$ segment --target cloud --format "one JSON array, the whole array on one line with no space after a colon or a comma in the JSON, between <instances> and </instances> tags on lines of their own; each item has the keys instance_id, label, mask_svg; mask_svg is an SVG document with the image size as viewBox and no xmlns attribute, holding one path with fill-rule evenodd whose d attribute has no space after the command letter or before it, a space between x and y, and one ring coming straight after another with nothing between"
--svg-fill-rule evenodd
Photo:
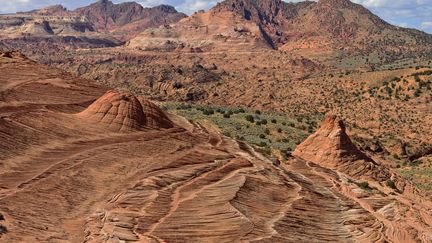
<instances>
[{"instance_id":1,"label":"cloud","mask_svg":"<svg viewBox=\"0 0 432 243\"><path fill-rule=\"evenodd\" d=\"M421 23L432 21L432 9L431 0L351 0L354 2L362 5L369 9L376 14L388 22L395 25L406 27L421 29L427 31L427 29Z\"/></svg>"},{"instance_id":2,"label":"cloud","mask_svg":"<svg viewBox=\"0 0 432 243\"><path fill-rule=\"evenodd\" d=\"M194 12L201 10L206 10L217 4L218 1L214 0L184 0L180 5L176 6L180 12L181 11L184 12L188 14L192 14Z\"/></svg>"},{"instance_id":3,"label":"cloud","mask_svg":"<svg viewBox=\"0 0 432 243\"><path fill-rule=\"evenodd\" d=\"M137 2L143 6L146 7L151 7L156 6L162 4L169 4L169 1L161 0L163 1L159 0L139 0L135 1Z\"/></svg>"},{"instance_id":4,"label":"cloud","mask_svg":"<svg viewBox=\"0 0 432 243\"><path fill-rule=\"evenodd\" d=\"M424 30L431 30L432 32L432 21L426 21L421 23L421 28Z\"/></svg>"}]
</instances>

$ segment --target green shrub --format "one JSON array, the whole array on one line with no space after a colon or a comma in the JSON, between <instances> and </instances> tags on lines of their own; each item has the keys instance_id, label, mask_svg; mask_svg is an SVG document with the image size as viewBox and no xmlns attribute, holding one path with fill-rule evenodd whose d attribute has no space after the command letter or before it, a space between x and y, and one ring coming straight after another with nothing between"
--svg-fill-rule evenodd
<instances>
[{"instance_id":1,"label":"green shrub","mask_svg":"<svg viewBox=\"0 0 432 243\"><path fill-rule=\"evenodd\" d=\"M271 122L275 124L277 123L277 120L276 119L272 119Z\"/></svg>"},{"instance_id":2,"label":"green shrub","mask_svg":"<svg viewBox=\"0 0 432 243\"><path fill-rule=\"evenodd\" d=\"M255 113L259 115L261 114L261 111L260 110L256 110Z\"/></svg>"},{"instance_id":3,"label":"green shrub","mask_svg":"<svg viewBox=\"0 0 432 243\"><path fill-rule=\"evenodd\" d=\"M257 120L256 125L260 126L262 124L260 123L262 122L258 121Z\"/></svg>"},{"instance_id":4,"label":"green shrub","mask_svg":"<svg viewBox=\"0 0 432 243\"><path fill-rule=\"evenodd\" d=\"M263 134L261 134L260 133L259 138L264 139L267 137Z\"/></svg>"},{"instance_id":5,"label":"green shrub","mask_svg":"<svg viewBox=\"0 0 432 243\"><path fill-rule=\"evenodd\" d=\"M252 115L248 115L244 118L246 118L246 120L252 123L254 122L254 117Z\"/></svg>"},{"instance_id":6,"label":"green shrub","mask_svg":"<svg viewBox=\"0 0 432 243\"><path fill-rule=\"evenodd\" d=\"M270 134L270 130L267 128L266 130L265 128L265 132L268 136Z\"/></svg>"},{"instance_id":7,"label":"green shrub","mask_svg":"<svg viewBox=\"0 0 432 243\"><path fill-rule=\"evenodd\" d=\"M4 216L0 213L0 221L5 220Z\"/></svg>"},{"instance_id":8,"label":"green shrub","mask_svg":"<svg viewBox=\"0 0 432 243\"><path fill-rule=\"evenodd\" d=\"M391 188L396 190L397 188L394 181L389 179L388 181L387 179L386 185Z\"/></svg>"},{"instance_id":9,"label":"green shrub","mask_svg":"<svg viewBox=\"0 0 432 243\"><path fill-rule=\"evenodd\" d=\"M260 122L262 123L260 124L266 125L267 124L267 120L266 119L262 119Z\"/></svg>"},{"instance_id":10,"label":"green shrub","mask_svg":"<svg viewBox=\"0 0 432 243\"><path fill-rule=\"evenodd\" d=\"M214 110L212 109L205 109L202 111L204 115L213 115L214 114Z\"/></svg>"},{"instance_id":11,"label":"green shrub","mask_svg":"<svg viewBox=\"0 0 432 243\"><path fill-rule=\"evenodd\" d=\"M286 122L282 122L282 125L285 126L288 124Z\"/></svg>"},{"instance_id":12,"label":"green shrub","mask_svg":"<svg viewBox=\"0 0 432 243\"><path fill-rule=\"evenodd\" d=\"M369 187L369 183L367 182L361 182L359 183L356 184L362 189L365 190L369 190L372 188Z\"/></svg>"},{"instance_id":13,"label":"green shrub","mask_svg":"<svg viewBox=\"0 0 432 243\"><path fill-rule=\"evenodd\" d=\"M277 131L278 133L282 133L282 129L280 128L278 128Z\"/></svg>"},{"instance_id":14,"label":"green shrub","mask_svg":"<svg viewBox=\"0 0 432 243\"><path fill-rule=\"evenodd\" d=\"M230 118L231 115L228 113L226 113L222 116L225 118Z\"/></svg>"}]
</instances>

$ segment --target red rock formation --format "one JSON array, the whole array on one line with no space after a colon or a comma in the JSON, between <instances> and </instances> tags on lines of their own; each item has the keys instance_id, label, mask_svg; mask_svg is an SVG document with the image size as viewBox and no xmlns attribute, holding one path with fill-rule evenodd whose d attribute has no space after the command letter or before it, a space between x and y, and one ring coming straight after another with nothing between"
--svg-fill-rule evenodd
<instances>
[{"instance_id":1,"label":"red rock formation","mask_svg":"<svg viewBox=\"0 0 432 243\"><path fill-rule=\"evenodd\" d=\"M158 6L153 8L144 8L139 4L135 2L127 2L119 4L115 4L107 0L102 0L85 7L80 8L70 13L79 16L85 16L95 25L97 30L102 31L110 31L122 26L132 23L136 21L141 21L143 26L135 28L141 31L149 27L156 27L163 24L176 22L182 18L186 17L186 15L182 13L178 13L173 7L165 5Z\"/></svg>"},{"instance_id":2,"label":"red rock formation","mask_svg":"<svg viewBox=\"0 0 432 243\"><path fill-rule=\"evenodd\" d=\"M382 181L387 179L390 177L390 173L384 168L378 168L378 164L362 152L354 145L349 137L346 133L345 126L342 120L334 115L328 115L321 127L313 134L307 138L304 142L297 146L296 150L293 152L293 156L312 162L324 167L337 170L353 176L371 176L375 179Z\"/></svg>"},{"instance_id":3,"label":"red rock formation","mask_svg":"<svg viewBox=\"0 0 432 243\"><path fill-rule=\"evenodd\" d=\"M142 105L136 97L129 93L122 92L109 91L97 100L85 110L77 115L93 123L98 123L108 127L110 130L119 131L132 131L139 130L145 127L158 128L169 128L173 126L172 122L167 117L158 107L149 101L147 101Z\"/></svg>"},{"instance_id":4,"label":"red rock formation","mask_svg":"<svg viewBox=\"0 0 432 243\"><path fill-rule=\"evenodd\" d=\"M422 45L422 41L414 36L423 36L424 39L428 39L427 34L393 26L387 23L362 6L347 0L321 0L317 3L310 1L295 3L289 3L278 0L226 0L218 4L207 12L199 12L177 23L169 28L152 30L137 37L139 39L131 40L133 48L167 50L176 50L186 47L198 47L204 51L212 49L228 49L233 46L232 43L241 44L236 46L245 49L250 49L252 44L255 49L259 47L287 50L310 49L322 51L330 49L347 48L369 49L371 45L365 46L364 41L368 40L378 46L391 44L382 42L384 31L391 31L400 36L404 36L418 40L414 45ZM164 42L168 43L163 47L156 45ZM227 42L231 45L224 46ZM244 44L241 40L249 44ZM210 42L213 46L209 47Z\"/></svg>"}]
</instances>

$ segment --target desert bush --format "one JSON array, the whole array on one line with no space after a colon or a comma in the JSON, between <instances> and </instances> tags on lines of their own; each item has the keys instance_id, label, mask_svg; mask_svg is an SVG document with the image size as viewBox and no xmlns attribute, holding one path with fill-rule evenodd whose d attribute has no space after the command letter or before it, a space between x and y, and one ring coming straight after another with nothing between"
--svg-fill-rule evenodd
<instances>
[{"instance_id":1,"label":"desert bush","mask_svg":"<svg viewBox=\"0 0 432 243\"><path fill-rule=\"evenodd\" d=\"M204 115L213 115L214 114L214 110L212 109L205 109L202 111Z\"/></svg>"},{"instance_id":2,"label":"desert bush","mask_svg":"<svg viewBox=\"0 0 432 243\"><path fill-rule=\"evenodd\" d=\"M275 124L277 123L277 120L276 119L272 119L271 122Z\"/></svg>"},{"instance_id":3,"label":"desert bush","mask_svg":"<svg viewBox=\"0 0 432 243\"><path fill-rule=\"evenodd\" d=\"M0 226L0 235L6 233L7 232L7 228L5 226L1 225Z\"/></svg>"},{"instance_id":4,"label":"desert bush","mask_svg":"<svg viewBox=\"0 0 432 243\"><path fill-rule=\"evenodd\" d=\"M247 115L245 118L246 120L252 123L254 122L254 117L251 115Z\"/></svg>"},{"instance_id":5,"label":"desert bush","mask_svg":"<svg viewBox=\"0 0 432 243\"><path fill-rule=\"evenodd\" d=\"M394 181L389 179L388 181L387 179L386 185L391 188L396 190L397 189L396 185Z\"/></svg>"},{"instance_id":6,"label":"desert bush","mask_svg":"<svg viewBox=\"0 0 432 243\"><path fill-rule=\"evenodd\" d=\"M262 123L260 124L266 125L267 124L267 120L266 119L262 119L260 122Z\"/></svg>"},{"instance_id":7,"label":"desert bush","mask_svg":"<svg viewBox=\"0 0 432 243\"><path fill-rule=\"evenodd\" d=\"M261 134L260 133L259 138L264 139L267 137L263 134Z\"/></svg>"},{"instance_id":8,"label":"desert bush","mask_svg":"<svg viewBox=\"0 0 432 243\"><path fill-rule=\"evenodd\" d=\"M372 188L369 187L369 183L367 182L359 182L361 183L357 183L357 184L360 188L364 190L368 190Z\"/></svg>"},{"instance_id":9,"label":"desert bush","mask_svg":"<svg viewBox=\"0 0 432 243\"><path fill-rule=\"evenodd\" d=\"M261 111L260 110L256 110L255 113L256 114L260 115L261 113Z\"/></svg>"},{"instance_id":10,"label":"desert bush","mask_svg":"<svg viewBox=\"0 0 432 243\"><path fill-rule=\"evenodd\" d=\"M242 108L241 108L237 110L237 113L245 113L245 110Z\"/></svg>"}]
</instances>

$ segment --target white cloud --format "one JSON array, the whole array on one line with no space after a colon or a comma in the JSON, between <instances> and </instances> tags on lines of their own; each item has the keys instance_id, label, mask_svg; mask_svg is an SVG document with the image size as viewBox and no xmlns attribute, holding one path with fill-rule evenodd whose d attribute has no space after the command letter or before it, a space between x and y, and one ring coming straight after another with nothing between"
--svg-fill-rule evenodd
<instances>
[{"instance_id":1,"label":"white cloud","mask_svg":"<svg viewBox=\"0 0 432 243\"><path fill-rule=\"evenodd\" d=\"M184 12L188 14L191 14L197 11L202 10L206 10L212 7L217 4L218 1L216 0L185 0L179 5L175 7L180 11Z\"/></svg>"},{"instance_id":2,"label":"white cloud","mask_svg":"<svg viewBox=\"0 0 432 243\"><path fill-rule=\"evenodd\" d=\"M432 21L426 21L421 23L421 27L424 29L432 29Z\"/></svg>"},{"instance_id":3,"label":"white cloud","mask_svg":"<svg viewBox=\"0 0 432 243\"><path fill-rule=\"evenodd\" d=\"M136 2L140 3L142 6L147 7L151 7L163 4L167 4L170 3L164 0L160 1L162 0L137 0Z\"/></svg>"}]
</instances>

